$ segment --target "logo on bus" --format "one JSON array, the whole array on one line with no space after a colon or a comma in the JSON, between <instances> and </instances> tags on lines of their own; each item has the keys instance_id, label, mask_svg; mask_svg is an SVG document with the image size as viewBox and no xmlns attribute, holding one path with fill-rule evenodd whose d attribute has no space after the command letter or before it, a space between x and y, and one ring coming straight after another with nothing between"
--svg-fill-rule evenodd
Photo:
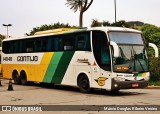
<instances>
[{"instance_id":1,"label":"logo on bus","mask_svg":"<svg viewBox=\"0 0 160 114\"><path fill-rule=\"evenodd\" d=\"M17 59L18 62L29 61L38 61L38 56L18 56Z\"/></svg>"},{"instance_id":2,"label":"logo on bus","mask_svg":"<svg viewBox=\"0 0 160 114\"><path fill-rule=\"evenodd\" d=\"M99 78L95 80L98 84L100 86L104 86L105 85L105 81L109 78L101 77L99 77Z\"/></svg>"}]
</instances>

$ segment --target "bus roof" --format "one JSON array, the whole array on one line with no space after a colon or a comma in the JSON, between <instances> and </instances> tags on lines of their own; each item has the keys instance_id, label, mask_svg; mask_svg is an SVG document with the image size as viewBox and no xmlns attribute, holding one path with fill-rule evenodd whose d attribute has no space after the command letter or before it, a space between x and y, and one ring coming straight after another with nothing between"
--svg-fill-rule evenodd
<instances>
[{"instance_id":1,"label":"bus roof","mask_svg":"<svg viewBox=\"0 0 160 114\"><path fill-rule=\"evenodd\" d=\"M43 31L36 32L34 35L38 35L47 34L62 34L60 33L64 34L62 33L69 31L78 30L75 28L57 28L59 29L55 29Z\"/></svg>"},{"instance_id":2,"label":"bus roof","mask_svg":"<svg viewBox=\"0 0 160 114\"><path fill-rule=\"evenodd\" d=\"M119 31L126 32L124 31L129 32L133 32L140 33L142 32L134 29L122 27L92 27L94 28L89 28L89 30L99 30L107 32L112 31Z\"/></svg>"},{"instance_id":3,"label":"bus roof","mask_svg":"<svg viewBox=\"0 0 160 114\"><path fill-rule=\"evenodd\" d=\"M30 36L26 36L18 38L8 38L3 40L3 41L7 41L21 39L23 39L34 38L32 37L36 38L44 36L57 35L70 33L74 33L86 31L98 30L106 32L113 31L117 31L126 32L124 31L128 32L132 32L141 33L140 31L133 29L121 27L95 27L91 28L84 28L80 29L72 28L62 28L50 30L37 32L36 31L35 35Z\"/></svg>"}]
</instances>

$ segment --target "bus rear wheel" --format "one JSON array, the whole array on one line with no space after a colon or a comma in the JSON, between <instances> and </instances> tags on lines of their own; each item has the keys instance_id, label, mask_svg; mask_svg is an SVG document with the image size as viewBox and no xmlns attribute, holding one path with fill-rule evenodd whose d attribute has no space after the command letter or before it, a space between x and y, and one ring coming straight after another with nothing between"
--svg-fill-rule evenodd
<instances>
[{"instance_id":1,"label":"bus rear wheel","mask_svg":"<svg viewBox=\"0 0 160 114\"><path fill-rule=\"evenodd\" d=\"M27 85L28 81L27 83L27 76L25 72L23 70L20 75L21 84L23 85Z\"/></svg>"},{"instance_id":2,"label":"bus rear wheel","mask_svg":"<svg viewBox=\"0 0 160 114\"><path fill-rule=\"evenodd\" d=\"M79 77L78 80L78 84L80 91L80 92L85 93L90 93L91 90L88 77L85 75L83 75Z\"/></svg>"},{"instance_id":3,"label":"bus rear wheel","mask_svg":"<svg viewBox=\"0 0 160 114\"><path fill-rule=\"evenodd\" d=\"M20 84L20 79L17 71L14 71L12 75L12 79L13 79L15 84Z\"/></svg>"}]
</instances>

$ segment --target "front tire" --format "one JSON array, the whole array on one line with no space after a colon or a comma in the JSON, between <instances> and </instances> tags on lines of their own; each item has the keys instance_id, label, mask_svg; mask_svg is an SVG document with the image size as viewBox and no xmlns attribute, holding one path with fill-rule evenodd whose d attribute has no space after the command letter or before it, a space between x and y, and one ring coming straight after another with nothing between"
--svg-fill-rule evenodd
<instances>
[{"instance_id":1,"label":"front tire","mask_svg":"<svg viewBox=\"0 0 160 114\"><path fill-rule=\"evenodd\" d=\"M85 75L81 75L83 76L80 76L78 80L78 84L80 91L80 92L85 93L90 93L91 91L91 90L88 77Z\"/></svg>"}]
</instances>

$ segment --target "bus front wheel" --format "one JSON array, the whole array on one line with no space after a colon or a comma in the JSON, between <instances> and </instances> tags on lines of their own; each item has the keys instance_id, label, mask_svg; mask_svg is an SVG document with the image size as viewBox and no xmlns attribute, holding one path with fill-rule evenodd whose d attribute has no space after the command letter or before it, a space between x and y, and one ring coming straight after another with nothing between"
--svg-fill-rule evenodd
<instances>
[{"instance_id":1,"label":"bus front wheel","mask_svg":"<svg viewBox=\"0 0 160 114\"><path fill-rule=\"evenodd\" d=\"M81 75L78 79L78 84L80 91L80 92L85 93L89 93L91 90L88 77L85 75Z\"/></svg>"},{"instance_id":2,"label":"bus front wheel","mask_svg":"<svg viewBox=\"0 0 160 114\"><path fill-rule=\"evenodd\" d=\"M12 75L12 79L13 79L15 84L20 84L20 79L17 71L14 71Z\"/></svg>"},{"instance_id":3,"label":"bus front wheel","mask_svg":"<svg viewBox=\"0 0 160 114\"><path fill-rule=\"evenodd\" d=\"M25 72L23 70L20 75L21 84L23 85L27 85L27 77Z\"/></svg>"}]
</instances>

